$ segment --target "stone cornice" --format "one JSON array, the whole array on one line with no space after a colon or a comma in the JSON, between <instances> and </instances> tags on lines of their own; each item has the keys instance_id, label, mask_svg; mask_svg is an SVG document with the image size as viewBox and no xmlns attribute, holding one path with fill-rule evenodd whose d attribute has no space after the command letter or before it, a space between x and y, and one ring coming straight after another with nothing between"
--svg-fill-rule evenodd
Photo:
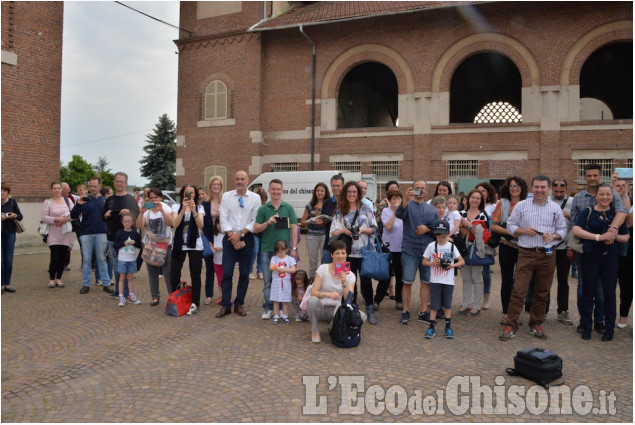
<instances>
[{"instance_id":1,"label":"stone cornice","mask_svg":"<svg viewBox=\"0 0 635 425\"><path fill-rule=\"evenodd\" d=\"M194 49L213 47L220 44L221 45L239 43L245 41L250 41L254 39L258 40L262 37L260 33L249 33L245 31L232 31L232 32L194 37L179 39L174 41L180 51Z\"/></svg>"}]
</instances>

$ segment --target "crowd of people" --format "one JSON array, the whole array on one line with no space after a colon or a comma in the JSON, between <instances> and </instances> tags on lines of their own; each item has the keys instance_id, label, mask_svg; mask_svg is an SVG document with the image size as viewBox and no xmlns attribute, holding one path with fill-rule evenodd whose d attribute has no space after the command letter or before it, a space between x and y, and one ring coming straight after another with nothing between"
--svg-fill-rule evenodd
<instances>
[{"instance_id":1,"label":"crowd of people","mask_svg":"<svg viewBox=\"0 0 635 425\"><path fill-rule=\"evenodd\" d=\"M377 325L376 311L387 297L395 301L402 325L410 324L412 289L418 273L420 302L415 319L430 325L425 338L434 338L437 320L445 320L445 338L454 338L451 322L455 276L461 276L462 298L458 315L475 316L491 306L491 268L497 255L501 274L502 342L513 338L520 328L519 316L524 309L530 313L529 332L537 338L547 338L542 325L549 308L552 280L557 277L557 316L560 323L571 326L568 279L572 264L577 268L577 308L581 320L577 329L587 341L595 328L605 342L613 339L615 326L625 328L632 301L632 202L628 182L615 174L610 185L601 183L601 166L589 163L584 170L586 188L570 197L565 179L537 175L529 182L515 175L506 179L498 192L491 183L482 182L466 194L454 195L450 182L440 181L428 201L426 180L418 179L403 190L395 180L385 183L386 198L376 203L366 198L366 182L345 181L341 174L334 175L328 183L318 181L299 221L292 206L283 200L283 182L275 179L258 193L248 191L249 175L241 170L234 175L234 190L225 191L223 178L214 175L205 188L186 183L179 191L180 202L170 207L162 201L162 191L157 188L135 189L133 195L127 192L127 174L115 173L114 190L102 187L97 176L77 188L74 196L66 183L51 183L51 197L42 203L41 220L50 254L48 288L64 288L62 277L68 266L76 232L82 258L82 295L90 291L93 271L96 283L122 306L141 303L134 292L133 280L142 263L142 250L155 256L146 260L152 307L159 304L161 296L159 280L163 277L168 295L182 285L182 267L188 257L192 302L188 314L196 314L201 305L202 267L206 264L204 303L220 306L216 317L247 314L244 305L250 279L263 278L262 319L283 324L291 322L291 304L296 321L310 321L313 342L320 342L318 321L329 321L349 291L357 303L358 283L365 306L364 321ZM22 215L8 183L2 183L2 292L16 292L11 283L13 250ZM360 275L365 250L374 250L378 234L390 254L390 278L379 281L374 290L371 278ZM301 238L299 224L306 229L307 261L301 263L297 251ZM616 284L620 283L620 308L617 316ZM239 274L235 297L233 279L237 262ZM214 302L214 285L220 288L219 298Z\"/></svg>"}]
</instances>

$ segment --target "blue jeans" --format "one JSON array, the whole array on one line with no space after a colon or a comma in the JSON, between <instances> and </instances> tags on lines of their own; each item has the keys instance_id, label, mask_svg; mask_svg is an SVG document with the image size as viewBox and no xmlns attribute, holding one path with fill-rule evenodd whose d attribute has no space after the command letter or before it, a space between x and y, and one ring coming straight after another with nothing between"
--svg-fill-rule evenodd
<instances>
[{"instance_id":1,"label":"blue jeans","mask_svg":"<svg viewBox=\"0 0 635 425\"><path fill-rule=\"evenodd\" d=\"M329 250L323 250L322 253L322 257L321 264L329 264L333 262L332 259L332 257Z\"/></svg>"},{"instance_id":2,"label":"blue jeans","mask_svg":"<svg viewBox=\"0 0 635 425\"><path fill-rule=\"evenodd\" d=\"M117 269L118 250L114 249L114 241L108 241L108 245L109 253L110 257L114 264L112 271L110 274L110 278L114 277L115 285L118 285L119 279L119 273ZM128 283L127 277L124 281L124 293L123 295L127 298L129 294Z\"/></svg>"},{"instance_id":3,"label":"blue jeans","mask_svg":"<svg viewBox=\"0 0 635 425\"><path fill-rule=\"evenodd\" d=\"M255 261L256 263L257 273L263 273L263 268L261 262L262 254L260 250L261 242L261 237L254 235L254 248L252 254L249 273L252 274L253 272L253 267Z\"/></svg>"},{"instance_id":4,"label":"blue jeans","mask_svg":"<svg viewBox=\"0 0 635 425\"><path fill-rule=\"evenodd\" d=\"M604 295L602 285L602 277L599 273L596 277L597 279L595 293L595 308L593 312L593 322L600 324L604 323ZM576 252L575 255L577 271L578 271L577 304L580 317L582 317L583 313L582 309L583 309L582 303L584 288L584 272L582 266L582 255Z\"/></svg>"},{"instance_id":5,"label":"blue jeans","mask_svg":"<svg viewBox=\"0 0 635 425\"><path fill-rule=\"evenodd\" d=\"M223 259L222 263L223 269L223 277L221 283L222 299L221 306L227 309L231 308L232 303L231 299L233 286L232 282L236 262L239 262L239 275L236 298L233 303L235 307L243 305L249 284L249 261L251 261L254 242L253 234L249 234L244 237L245 247L236 251L226 236L223 239Z\"/></svg>"},{"instance_id":6,"label":"blue jeans","mask_svg":"<svg viewBox=\"0 0 635 425\"><path fill-rule=\"evenodd\" d=\"M485 265L487 266L483 266L483 271L482 271L484 286L483 293L486 294L490 294L491 292L491 272L490 265Z\"/></svg>"},{"instance_id":7,"label":"blue jeans","mask_svg":"<svg viewBox=\"0 0 635 425\"><path fill-rule=\"evenodd\" d=\"M264 281L263 292L264 302L262 306L265 311L273 311L273 303L270 299L270 295L272 282L272 272L269 268L270 259L274 256L274 252L261 252L261 257L260 262L263 272Z\"/></svg>"},{"instance_id":8,"label":"blue jeans","mask_svg":"<svg viewBox=\"0 0 635 425\"><path fill-rule=\"evenodd\" d=\"M422 258L416 257L406 252L402 252L401 258L402 266L402 278L404 284L413 284L415 280L417 269L419 272L421 282L430 283L430 267L422 265Z\"/></svg>"},{"instance_id":9,"label":"blue jeans","mask_svg":"<svg viewBox=\"0 0 635 425\"><path fill-rule=\"evenodd\" d=\"M107 247L105 255L107 267L107 273L105 277L100 276L99 269L97 266L95 269L95 279L102 282L105 286L109 285L112 280L113 275L114 271L114 267L116 260L111 257L110 247L111 243L107 240Z\"/></svg>"},{"instance_id":10,"label":"blue jeans","mask_svg":"<svg viewBox=\"0 0 635 425\"><path fill-rule=\"evenodd\" d=\"M94 251L96 258L96 272L98 272L100 276L108 276L108 273L106 259L106 250L108 247L108 241L105 233L100 234L80 235L82 260L82 282L83 286L90 287L91 283L92 257Z\"/></svg>"},{"instance_id":11,"label":"blue jeans","mask_svg":"<svg viewBox=\"0 0 635 425\"><path fill-rule=\"evenodd\" d=\"M1 232L1 239L2 259L1 264L2 268L1 275L1 284L4 288L4 286L10 286L11 282L12 269L12 265L14 254L14 250L16 238L16 232Z\"/></svg>"}]
</instances>

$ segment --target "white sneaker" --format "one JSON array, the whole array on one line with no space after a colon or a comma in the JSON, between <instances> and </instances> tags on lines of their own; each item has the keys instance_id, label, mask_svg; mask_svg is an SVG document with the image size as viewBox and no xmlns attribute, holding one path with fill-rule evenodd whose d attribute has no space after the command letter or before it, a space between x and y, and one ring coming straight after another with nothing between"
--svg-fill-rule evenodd
<instances>
[{"instance_id":1,"label":"white sneaker","mask_svg":"<svg viewBox=\"0 0 635 425\"><path fill-rule=\"evenodd\" d=\"M102 282L99 280L97 280L95 284L97 285L95 286L102 286Z\"/></svg>"},{"instance_id":2,"label":"white sneaker","mask_svg":"<svg viewBox=\"0 0 635 425\"><path fill-rule=\"evenodd\" d=\"M122 295L120 298L119 296L119 301L118 306L120 307L124 307L126 302L125 298Z\"/></svg>"},{"instance_id":3,"label":"white sneaker","mask_svg":"<svg viewBox=\"0 0 635 425\"><path fill-rule=\"evenodd\" d=\"M262 319L265 320L271 319L273 312L270 310L265 310L263 314L262 315Z\"/></svg>"},{"instance_id":4,"label":"white sneaker","mask_svg":"<svg viewBox=\"0 0 635 425\"><path fill-rule=\"evenodd\" d=\"M295 320L295 322L302 322L302 319L298 317L296 317Z\"/></svg>"},{"instance_id":5,"label":"white sneaker","mask_svg":"<svg viewBox=\"0 0 635 425\"><path fill-rule=\"evenodd\" d=\"M189 311L185 314L189 315L193 315L197 313L197 306L195 304L191 304Z\"/></svg>"},{"instance_id":6,"label":"white sneaker","mask_svg":"<svg viewBox=\"0 0 635 425\"><path fill-rule=\"evenodd\" d=\"M130 294L128 298L128 301L133 304L137 305L141 303L141 301L137 299L137 298L134 294Z\"/></svg>"}]
</instances>

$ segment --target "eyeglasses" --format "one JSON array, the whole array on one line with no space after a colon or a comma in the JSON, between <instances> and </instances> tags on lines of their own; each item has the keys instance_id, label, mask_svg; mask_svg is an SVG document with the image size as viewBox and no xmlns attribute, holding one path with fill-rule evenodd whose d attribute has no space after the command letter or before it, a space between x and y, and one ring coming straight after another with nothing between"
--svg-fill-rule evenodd
<instances>
[{"instance_id":1,"label":"eyeglasses","mask_svg":"<svg viewBox=\"0 0 635 425\"><path fill-rule=\"evenodd\" d=\"M242 197L241 197L238 199L239 205L242 208L244 208L244 202Z\"/></svg>"}]
</instances>

